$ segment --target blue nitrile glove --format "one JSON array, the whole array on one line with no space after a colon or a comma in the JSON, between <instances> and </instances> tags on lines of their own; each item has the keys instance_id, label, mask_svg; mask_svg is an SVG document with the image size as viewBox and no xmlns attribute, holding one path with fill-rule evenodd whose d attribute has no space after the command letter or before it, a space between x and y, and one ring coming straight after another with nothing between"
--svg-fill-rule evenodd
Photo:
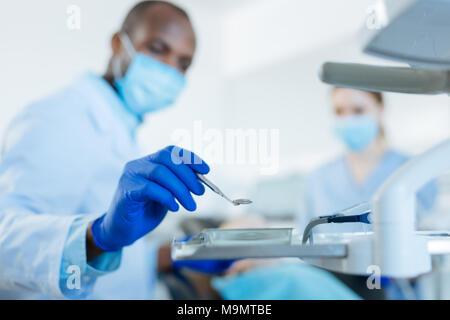
<instances>
[{"instance_id":1,"label":"blue nitrile glove","mask_svg":"<svg viewBox=\"0 0 450 320\"><path fill-rule=\"evenodd\" d=\"M205 260L203 261L173 261L173 268L177 270L184 268L192 270L198 272L210 275L214 275L221 274L228 270L235 261L235 260L230 261L212 260Z\"/></svg>"},{"instance_id":2,"label":"blue nitrile glove","mask_svg":"<svg viewBox=\"0 0 450 320\"><path fill-rule=\"evenodd\" d=\"M237 260L202 260L198 261L178 260L176 261L172 260L172 265L173 269L177 270L185 268L202 273L210 275L222 274L231 267L231 265ZM180 242L185 242L192 238L192 235L185 238L176 240Z\"/></svg>"},{"instance_id":3,"label":"blue nitrile glove","mask_svg":"<svg viewBox=\"0 0 450 320\"><path fill-rule=\"evenodd\" d=\"M199 182L195 173L207 174L210 170L207 164L192 152L172 146L141 159L130 162L126 165L111 205L107 213L95 221L92 226L92 232L95 243L101 249L106 252L117 251L124 247L132 244L139 239L156 228L162 221L169 210L176 212L180 209L175 199L185 208L189 211L196 211L196 204L191 194L204 195L205 187Z\"/></svg>"}]
</instances>

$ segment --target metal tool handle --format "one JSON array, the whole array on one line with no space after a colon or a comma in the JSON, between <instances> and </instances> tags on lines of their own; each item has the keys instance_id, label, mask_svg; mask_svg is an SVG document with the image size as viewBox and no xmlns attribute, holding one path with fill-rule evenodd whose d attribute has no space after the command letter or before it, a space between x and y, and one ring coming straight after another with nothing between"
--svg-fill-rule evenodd
<instances>
[{"instance_id":1,"label":"metal tool handle","mask_svg":"<svg viewBox=\"0 0 450 320\"><path fill-rule=\"evenodd\" d=\"M218 195L223 195L223 194L220 189L216 186L204 176L200 174L197 173L197 176L201 181L203 183L214 192L220 194Z\"/></svg>"},{"instance_id":2,"label":"metal tool handle","mask_svg":"<svg viewBox=\"0 0 450 320\"><path fill-rule=\"evenodd\" d=\"M200 174L197 173L197 175L201 182L203 183L210 189L214 192L222 197L234 205L237 205L229 198L214 184L204 176Z\"/></svg>"}]
</instances>

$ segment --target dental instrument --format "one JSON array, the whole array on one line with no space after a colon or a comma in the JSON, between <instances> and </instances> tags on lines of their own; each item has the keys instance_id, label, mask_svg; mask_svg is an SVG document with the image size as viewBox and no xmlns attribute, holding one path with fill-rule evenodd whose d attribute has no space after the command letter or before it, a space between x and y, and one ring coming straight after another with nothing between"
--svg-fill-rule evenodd
<instances>
[{"instance_id":1,"label":"dental instrument","mask_svg":"<svg viewBox=\"0 0 450 320\"><path fill-rule=\"evenodd\" d=\"M199 174L197 174L197 176L201 182L214 192L222 197L235 206L246 205L248 205L254 203L250 200L246 199L242 199L232 200L228 197L215 185L210 181L203 175Z\"/></svg>"}]
</instances>

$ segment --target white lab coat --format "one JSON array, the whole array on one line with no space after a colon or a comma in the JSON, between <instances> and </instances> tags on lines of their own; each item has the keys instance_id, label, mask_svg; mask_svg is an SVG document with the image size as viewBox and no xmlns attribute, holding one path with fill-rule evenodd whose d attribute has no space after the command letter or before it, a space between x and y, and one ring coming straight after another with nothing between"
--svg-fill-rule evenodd
<instances>
[{"instance_id":1,"label":"white lab coat","mask_svg":"<svg viewBox=\"0 0 450 320\"><path fill-rule=\"evenodd\" d=\"M137 119L126 111L117 95L103 79L91 74L87 74L68 87L45 99L28 106L13 122L7 134L0 169L0 298L23 298L62 297L59 283L61 263L68 234L74 219L83 214L100 215L107 210L125 163L140 156L133 134L138 123ZM90 298L112 299L116 298L131 299L148 299L152 297L155 274L155 251L141 240L134 245L124 250L120 269L99 279ZM84 258L84 243L81 238L78 252L71 252L72 257Z\"/></svg>"}]
</instances>

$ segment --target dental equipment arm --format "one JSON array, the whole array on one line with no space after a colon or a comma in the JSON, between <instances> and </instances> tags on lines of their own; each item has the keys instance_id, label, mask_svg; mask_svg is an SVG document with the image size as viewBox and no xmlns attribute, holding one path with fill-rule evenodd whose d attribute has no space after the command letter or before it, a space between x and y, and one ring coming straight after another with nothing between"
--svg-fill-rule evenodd
<instances>
[{"instance_id":1,"label":"dental equipment arm","mask_svg":"<svg viewBox=\"0 0 450 320\"><path fill-rule=\"evenodd\" d=\"M414 94L426 94L430 95L446 93L450 93L449 72L436 70L417 69L405 67L391 67L375 66L360 64L327 62L323 65L320 74L320 79L325 83L336 86L379 92L392 92Z\"/></svg>"},{"instance_id":2,"label":"dental equipment arm","mask_svg":"<svg viewBox=\"0 0 450 320\"><path fill-rule=\"evenodd\" d=\"M381 269L383 273L397 277L414 276L429 271L431 267L430 260L425 241L415 235L415 194L424 185L440 175L450 171L450 139L427 152L411 160L393 175L388 180L374 197L373 202L374 251L374 261Z\"/></svg>"}]
</instances>

